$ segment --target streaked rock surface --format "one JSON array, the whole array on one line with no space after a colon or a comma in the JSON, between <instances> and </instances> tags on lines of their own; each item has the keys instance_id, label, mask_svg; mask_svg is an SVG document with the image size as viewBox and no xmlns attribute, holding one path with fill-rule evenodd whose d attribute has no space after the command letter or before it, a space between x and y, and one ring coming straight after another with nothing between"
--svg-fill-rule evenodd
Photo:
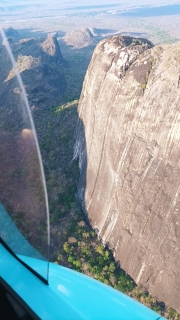
<instances>
[{"instance_id":1,"label":"streaked rock surface","mask_svg":"<svg viewBox=\"0 0 180 320\"><path fill-rule=\"evenodd\" d=\"M79 123L75 148L75 156L79 156L79 162L81 173L78 191L80 201L93 227L98 230L99 237L113 249L115 258L121 266L135 281L139 285L144 287L155 297L180 312L180 166L180 43L153 47L148 41L115 36L105 40L101 41L96 48L86 75L79 105Z\"/></svg>"}]
</instances>

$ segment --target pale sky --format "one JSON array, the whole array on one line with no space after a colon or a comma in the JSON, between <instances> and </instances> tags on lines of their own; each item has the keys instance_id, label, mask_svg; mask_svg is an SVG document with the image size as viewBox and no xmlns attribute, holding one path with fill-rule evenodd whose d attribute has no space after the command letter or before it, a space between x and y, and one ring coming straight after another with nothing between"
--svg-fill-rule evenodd
<instances>
[{"instance_id":1,"label":"pale sky","mask_svg":"<svg viewBox=\"0 0 180 320\"><path fill-rule=\"evenodd\" d=\"M14 7L20 5L28 5L32 6L32 5L36 6L40 4L40 5L44 5L53 6L60 8L79 6L85 6L100 5L104 5L108 4L111 5L115 4L124 6L128 6L147 5L157 5L176 4L180 4L180 1L176 0L97 0L73 0L69 1L49 0L14 0L16 1L8 0L0 0L0 5L3 6L12 6Z\"/></svg>"}]
</instances>

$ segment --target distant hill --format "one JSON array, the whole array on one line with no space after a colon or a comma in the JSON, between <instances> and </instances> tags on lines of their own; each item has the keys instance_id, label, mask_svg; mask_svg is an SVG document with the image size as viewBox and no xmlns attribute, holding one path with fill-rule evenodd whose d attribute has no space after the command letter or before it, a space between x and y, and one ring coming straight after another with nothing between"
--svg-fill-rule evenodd
<instances>
[{"instance_id":1,"label":"distant hill","mask_svg":"<svg viewBox=\"0 0 180 320\"><path fill-rule=\"evenodd\" d=\"M96 45L97 42L96 41L93 35L88 28L83 28L79 30L75 30L69 33L68 33L62 38L64 42L68 45L73 47L74 49L78 49L89 46Z\"/></svg>"}]
</instances>

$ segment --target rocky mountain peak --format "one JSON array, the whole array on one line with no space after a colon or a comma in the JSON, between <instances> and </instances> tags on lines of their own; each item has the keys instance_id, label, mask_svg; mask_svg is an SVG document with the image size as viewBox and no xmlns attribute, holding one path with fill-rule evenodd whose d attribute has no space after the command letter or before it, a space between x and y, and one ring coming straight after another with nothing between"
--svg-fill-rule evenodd
<instances>
[{"instance_id":1,"label":"rocky mountain peak","mask_svg":"<svg viewBox=\"0 0 180 320\"><path fill-rule=\"evenodd\" d=\"M43 52L53 58L54 61L59 64L63 63L63 58L60 49L57 39L54 35L50 34L45 40L42 44L41 42L41 47Z\"/></svg>"},{"instance_id":2,"label":"rocky mountain peak","mask_svg":"<svg viewBox=\"0 0 180 320\"><path fill-rule=\"evenodd\" d=\"M87 28L83 28L79 30L75 30L71 32L66 34L63 38L64 42L68 45L73 47L75 49L79 48L78 49L89 46L97 44L96 43L96 41L90 30Z\"/></svg>"},{"instance_id":3,"label":"rocky mountain peak","mask_svg":"<svg viewBox=\"0 0 180 320\"><path fill-rule=\"evenodd\" d=\"M148 40L142 39L138 39L126 36L112 36L107 41L107 39L101 42L99 46L99 50L103 51L104 55L109 57L109 59L112 59L111 72L119 78L122 78L125 73L141 53L142 53L153 46L152 45Z\"/></svg>"}]
</instances>

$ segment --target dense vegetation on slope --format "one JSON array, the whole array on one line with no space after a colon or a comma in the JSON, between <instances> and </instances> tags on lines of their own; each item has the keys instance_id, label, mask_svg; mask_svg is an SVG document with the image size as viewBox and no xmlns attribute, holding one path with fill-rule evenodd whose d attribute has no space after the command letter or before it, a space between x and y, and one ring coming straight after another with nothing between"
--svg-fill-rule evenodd
<instances>
[{"instance_id":1,"label":"dense vegetation on slope","mask_svg":"<svg viewBox=\"0 0 180 320\"><path fill-rule=\"evenodd\" d=\"M78 116L77 111L77 106L83 79L92 51L86 49L79 51L75 51L67 50L63 52L63 47L62 52L68 63L65 70L67 85L67 91L62 97L61 106L53 105L46 109L36 110L34 117L40 143L46 176L50 207L51 233L51 260L55 262L91 276L129 295L143 303L149 307L170 319L180 319L180 316L172 309L167 310L163 302L158 302L142 289L137 287L133 280L122 270L114 260L112 252L107 247L103 247L95 232L91 229L83 213L76 200L76 188L79 177L78 162L72 161L73 153L74 135Z\"/></svg>"}]
</instances>

